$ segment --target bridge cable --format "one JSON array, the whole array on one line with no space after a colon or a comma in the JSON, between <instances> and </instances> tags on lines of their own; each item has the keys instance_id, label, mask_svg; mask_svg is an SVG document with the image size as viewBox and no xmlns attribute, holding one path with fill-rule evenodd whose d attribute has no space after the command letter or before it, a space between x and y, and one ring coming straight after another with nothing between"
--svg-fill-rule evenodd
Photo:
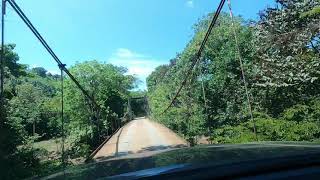
<instances>
[{"instance_id":1,"label":"bridge cable","mask_svg":"<svg viewBox=\"0 0 320 180\"><path fill-rule=\"evenodd\" d=\"M97 104L93 97L94 96L89 95L88 91L86 91L78 81L69 71L65 66L67 65L63 64L44 39L24 13L18 5L14 0L6 0L10 5L13 9L23 21L27 26L40 42L44 47L47 51L57 63L60 69L61 68L76 85L81 91L85 97L90 101L93 106L96 112L101 111L101 107ZM100 115L98 113L94 113L94 116ZM98 117L94 119L99 119Z\"/></svg>"},{"instance_id":2,"label":"bridge cable","mask_svg":"<svg viewBox=\"0 0 320 180\"><path fill-rule=\"evenodd\" d=\"M205 47L205 45L214 26L221 11L226 0L221 0L217 9L211 21L207 31L203 40L193 60L191 65L187 71L187 72L185 75L185 77L177 91L174 97L171 101L167 108L161 113L161 115L167 112L168 109L171 108L171 107L179 95L182 89L185 85L189 76L190 72L194 69L194 67L198 62L200 58Z\"/></svg>"},{"instance_id":3,"label":"bridge cable","mask_svg":"<svg viewBox=\"0 0 320 180\"><path fill-rule=\"evenodd\" d=\"M253 129L256 141L258 141L256 129L256 124L253 115L251 103L249 92L248 90L244 67L243 66L243 62L240 49L237 35L235 27L234 18L231 5L231 0L228 0L228 4L230 15L232 28L234 36L236 47L237 48L236 51L237 51L236 55L238 55L238 57L240 65L241 72L244 85L247 101L248 107L252 122L253 122Z\"/></svg>"},{"instance_id":4,"label":"bridge cable","mask_svg":"<svg viewBox=\"0 0 320 180\"><path fill-rule=\"evenodd\" d=\"M207 102L205 90L204 84L203 80L204 82L204 76L202 70L201 64L199 64L199 74L201 81L201 86L203 98L205 107L205 111L207 114L207 109L208 105L207 107Z\"/></svg>"},{"instance_id":5,"label":"bridge cable","mask_svg":"<svg viewBox=\"0 0 320 180\"><path fill-rule=\"evenodd\" d=\"M100 109L99 105L97 104L93 98L89 94L80 84L76 79L68 70L56 55L41 35L33 25L21 9L14 0L6 0L11 6L13 9L24 22L28 27L41 43L44 47L57 63L57 64L63 68L63 70L70 78L82 92L93 104L96 108Z\"/></svg>"}]
</instances>

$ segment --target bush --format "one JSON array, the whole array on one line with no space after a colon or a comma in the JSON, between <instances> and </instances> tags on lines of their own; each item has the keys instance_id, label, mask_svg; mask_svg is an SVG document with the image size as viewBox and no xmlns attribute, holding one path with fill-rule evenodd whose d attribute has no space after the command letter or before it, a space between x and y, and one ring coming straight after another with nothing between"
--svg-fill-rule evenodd
<instances>
[{"instance_id":1,"label":"bush","mask_svg":"<svg viewBox=\"0 0 320 180\"><path fill-rule=\"evenodd\" d=\"M306 121L297 122L293 121L289 121L281 119L263 118L255 118L258 139L261 141L317 141L320 137L320 127L318 123ZM253 141L255 141L253 130L253 122L247 122L241 124L237 126L225 126L221 128L215 130L211 138L214 142L219 143L243 143Z\"/></svg>"},{"instance_id":2,"label":"bush","mask_svg":"<svg viewBox=\"0 0 320 180\"><path fill-rule=\"evenodd\" d=\"M283 118L290 121L301 121L305 120L308 116L310 112L310 107L306 105L297 104L292 107L285 110L283 114Z\"/></svg>"},{"instance_id":3,"label":"bush","mask_svg":"<svg viewBox=\"0 0 320 180\"><path fill-rule=\"evenodd\" d=\"M240 143L254 141L255 138L253 132L250 132L250 130L244 126L242 125L238 125L240 126L233 126L235 127L230 126L226 126L215 130L212 137L211 138L212 141L216 143Z\"/></svg>"}]
</instances>

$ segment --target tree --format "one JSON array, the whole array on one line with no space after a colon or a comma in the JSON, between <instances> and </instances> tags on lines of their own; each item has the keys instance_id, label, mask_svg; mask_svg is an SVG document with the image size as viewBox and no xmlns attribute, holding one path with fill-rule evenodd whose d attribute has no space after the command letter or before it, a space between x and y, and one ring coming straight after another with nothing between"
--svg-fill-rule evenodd
<instances>
[{"instance_id":1,"label":"tree","mask_svg":"<svg viewBox=\"0 0 320 180\"><path fill-rule=\"evenodd\" d=\"M15 179L25 177L30 175L30 173L23 170L31 165L24 159L34 159L34 156L25 156L26 154L22 155L17 147L23 144L25 139L25 133L24 128L19 121L11 121L14 117L11 113L12 107L10 106L12 98L16 95L15 88L18 82L18 78L27 74L26 70L26 66L18 63L19 58L17 54L13 51L15 46L13 45L5 45L4 49L5 51L4 61L5 77L4 97L2 97L0 107L0 171L2 172L0 175L0 179Z\"/></svg>"},{"instance_id":2,"label":"tree","mask_svg":"<svg viewBox=\"0 0 320 180\"><path fill-rule=\"evenodd\" d=\"M94 100L98 103L99 109L98 109L82 94L71 80L67 79L66 83L65 92L66 111L68 119L68 127L71 141L76 145L81 146L85 146L88 148L94 148L99 144L102 137L107 135L118 127L120 118L124 115L127 100L129 96L129 90L134 87L135 79L133 76L125 75L127 70L122 67L117 67L113 65L100 63L96 61L86 61L86 62L78 64L71 68L70 69L71 72ZM82 152L85 154L89 152ZM98 113L97 110L101 110Z\"/></svg>"},{"instance_id":3,"label":"tree","mask_svg":"<svg viewBox=\"0 0 320 180\"><path fill-rule=\"evenodd\" d=\"M234 26L238 40L240 52L237 50L230 17L225 13L220 14L217 25L213 29L207 43L199 64L190 74L190 78L185 85L177 99L167 111L163 113L168 106L180 85L206 31L212 14L200 20L195 26L195 34L184 50L175 57L174 65L164 65L157 68L148 78L148 97L153 118L186 137L192 144L192 137L203 135L211 136L212 140L219 143L234 142L249 142L255 139L252 131L253 125L250 119L239 60L237 56L239 52L242 58L250 96L252 103L254 119L257 123L258 138L268 140L296 140L307 139L311 141L319 138L319 118L313 114L318 111L310 102L316 102L319 95L319 77L320 72L319 51L319 1L287 0L277 0L278 5L274 8L268 8L261 13L260 20L256 22L248 22L236 16ZM312 135L306 135L303 127L309 128ZM273 132L280 135L272 137ZM282 137L280 132L287 132ZM292 132L294 128L296 133Z\"/></svg>"},{"instance_id":4,"label":"tree","mask_svg":"<svg viewBox=\"0 0 320 180\"><path fill-rule=\"evenodd\" d=\"M15 47L15 45L13 44L9 44L4 46L4 56L5 62L4 60L4 65L6 68L6 76L10 75L10 74L16 77L23 75L26 75L26 71L27 67L26 65L20 64L18 63L19 59L19 58L18 54L13 51Z\"/></svg>"},{"instance_id":5,"label":"tree","mask_svg":"<svg viewBox=\"0 0 320 180\"><path fill-rule=\"evenodd\" d=\"M181 83L192 60L207 29L212 13L200 21L194 26L195 30L194 38L188 44L182 53L180 53L170 65L160 66L148 77L148 85L150 104L153 115L157 119L186 137L192 144L195 137L204 134L208 134L210 129L219 127L225 124L236 124L248 118L248 114L246 107L244 90L238 60L235 56L236 50L233 33L231 26L231 21L227 13L222 13L218 20L218 25L213 30L208 40L202 59L195 69L190 73L190 78L174 104L165 114L161 114L167 106ZM235 27L239 37L239 42L246 68L252 63L253 50L252 43L246 43L252 41L252 30L242 18L236 18Z\"/></svg>"},{"instance_id":6,"label":"tree","mask_svg":"<svg viewBox=\"0 0 320 180\"><path fill-rule=\"evenodd\" d=\"M29 135L31 134L34 136L36 133L36 124L40 122L41 119L40 114L40 108L44 101L44 98L41 91L33 86L32 84L24 83L25 84L18 85L17 88L17 95L13 98L10 101L10 115L11 113L9 120L13 122L20 122L20 125L26 128L25 130L27 131Z\"/></svg>"},{"instance_id":7,"label":"tree","mask_svg":"<svg viewBox=\"0 0 320 180\"><path fill-rule=\"evenodd\" d=\"M36 68L32 68L31 71L32 72L36 74L41 77L46 77L47 70L45 68L41 67L34 67Z\"/></svg>"},{"instance_id":8,"label":"tree","mask_svg":"<svg viewBox=\"0 0 320 180\"><path fill-rule=\"evenodd\" d=\"M319 79L320 67L319 59L320 55L319 51L320 43L319 39L320 35L319 22L320 16L316 14L312 15L306 15L314 10L320 3L319 1L287 0L277 0L278 6L275 8L269 8L260 14L260 20L255 27L255 42L257 51L255 64L256 74L256 80L255 85L266 92L263 93L265 97L269 96L270 100L263 101L263 106L270 110L269 112L276 116L280 114L284 109L302 101L306 98L318 94L318 90L320 83Z\"/></svg>"}]
</instances>

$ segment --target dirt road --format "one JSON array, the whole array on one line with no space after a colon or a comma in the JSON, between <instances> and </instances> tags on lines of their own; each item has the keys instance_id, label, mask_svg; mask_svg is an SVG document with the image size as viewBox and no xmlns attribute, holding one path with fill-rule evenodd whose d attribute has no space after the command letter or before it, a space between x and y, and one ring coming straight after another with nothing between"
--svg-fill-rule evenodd
<instances>
[{"instance_id":1,"label":"dirt road","mask_svg":"<svg viewBox=\"0 0 320 180\"><path fill-rule=\"evenodd\" d=\"M117 157L126 156L130 154L138 154L142 156L148 155L160 150L165 150L175 148L188 146L185 140L178 136L169 129L162 125L145 118L139 118L141 119L136 119L130 122L119 130L96 154L93 158L97 161L112 157Z\"/></svg>"}]
</instances>

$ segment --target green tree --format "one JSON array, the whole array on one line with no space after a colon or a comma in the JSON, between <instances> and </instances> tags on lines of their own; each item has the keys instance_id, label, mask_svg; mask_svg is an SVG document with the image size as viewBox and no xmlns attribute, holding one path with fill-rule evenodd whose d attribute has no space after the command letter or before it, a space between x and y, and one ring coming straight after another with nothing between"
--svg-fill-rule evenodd
<instances>
[{"instance_id":1,"label":"green tree","mask_svg":"<svg viewBox=\"0 0 320 180\"><path fill-rule=\"evenodd\" d=\"M318 90L320 83L319 79L320 67L319 59L320 55L319 51L320 43L319 39L320 35L319 22L320 16L316 14L311 16L303 16L319 6L320 1L286 0L277 0L278 5L277 8L269 8L262 12L260 20L255 27L255 42L257 51L255 60L256 78L255 85L262 90L261 93L265 98L261 98L263 106L267 108L269 112L275 116L279 115L283 110L307 98L318 94Z\"/></svg>"},{"instance_id":2,"label":"green tree","mask_svg":"<svg viewBox=\"0 0 320 180\"><path fill-rule=\"evenodd\" d=\"M82 85L98 104L100 110L98 113L95 106L83 96L72 81L67 78L65 92L66 111L68 119L69 139L74 145L88 150L80 153L87 154L89 149L94 148L100 143L102 137L103 137L114 131L120 124L120 119L124 114L127 101L129 94L129 90L134 87L135 79L133 76L125 75L127 70L122 67L117 67L113 65L100 63L96 61L89 61L75 65L70 70Z\"/></svg>"},{"instance_id":3,"label":"green tree","mask_svg":"<svg viewBox=\"0 0 320 180\"><path fill-rule=\"evenodd\" d=\"M149 101L153 118L188 138L205 134L211 136L215 142L246 142L255 140L252 130L253 124L249 120L248 106L245 93L235 40L234 34L231 27L235 28L240 52L242 58L253 108L255 121L257 121L258 135L262 140L306 140L311 141L318 138L319 117L315 115L318 110L317 101L319 85L319 34L319 15L318 11L319 1L287 0L277 0L278 5L274 8L268 8L261 13L259 21L255 22L246 21L240 17L236 17L233 27L230 18L226 13L221 13L217 23L208 40L201 61L193 71L177 99L166 113L162 113L170 103L184 77L197 49L207 29L212 13L202 19L194 26L195 30L194 36L183 51L179 53L173 62L168 65L159 66L147 79ZM311 135L306 135L302 127L308 128ZM280 136L281 132L285 132L285 136ZM280 134L272 137L272 133Z\"/></svg>"},{"instance_id":4,"label":"green tree","mask_svg":"<svg viewBox=\"0 0 320 180\"><path fill-rule=\"evenodd\" d=\"M158 67L148 78L148 84L149 96L152 113L157 119L178 132L182 134L192 142L195 136L209 133L210 129L218 127L225 124L237 124L246 119L248 115L245 102L245 97L238 60L235 55L236 51L233 33L231 26L231 21L227 13L222 13L218 20L218 25L213 30L210 36L201 60L195 69L191 73L190 78L171 109L166 113L162 114L163 110L169 105L169 103L186 74L186 70L190 65L208 26L212 13L200 21L194 26L195 30L195 36L189 43L182 53L177 56L175 60L168 65ZM246 68L252 64L253 49L251 43L246 43L252 41L252 30L243 19L237 17L235 25L236 31L239 37L239 41L240 47ZM250 77L251 72L249 68L248 72Z\"/></svg>"},{"instance_id":5,"label":"green tree","mask_svg":"<svg viewBox=\"0 0 320 180\"><path fill-rule=\"evenodd\" d=\"M36 74L41 77L46 77L47 70L45 68L41 67L34 67L36 68L32 68L31 71L32 72Z\"/></svg>"},{"instance_id":6,"label":"green tree","mask_svg":"<svg viewBox=\"0 0 320 180\"><path fill-rule=\"evenodd\" d=\"M44 98L41 91L33 86L32 84L24 83L25 84L18 85L16 91L17 95L10 100L10 116L9 120L12 122L20 122L20 125L24 127L27 132L28 135L32 135L35 136L36 132L36 124L41 120L40 113L40 108L44 101Z\"/></svg>"}]
</instances>

